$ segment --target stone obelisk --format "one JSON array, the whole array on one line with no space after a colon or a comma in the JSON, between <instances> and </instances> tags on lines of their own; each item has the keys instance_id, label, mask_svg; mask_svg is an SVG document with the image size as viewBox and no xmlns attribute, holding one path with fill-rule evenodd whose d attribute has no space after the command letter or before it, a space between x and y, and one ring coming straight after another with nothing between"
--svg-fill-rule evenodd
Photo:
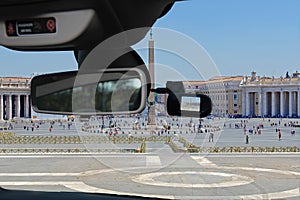
<instances>
[{"instance_id":1,"label":"stone obelisk","mask_svg":"<svg viewBox=\"0 0 300 200\"><path fill-rule=\"evenodd\" d=\"M149 46L148 51L149 71L151 79L151 89L155 89L155 80L154 61L154 41L152 35L152 29L150 33L150 38L148 44ZM152 92L150 92L148 99L148 125L152 126L156 126L155 107L155 94Z\"/></svg>"}]
</instances>

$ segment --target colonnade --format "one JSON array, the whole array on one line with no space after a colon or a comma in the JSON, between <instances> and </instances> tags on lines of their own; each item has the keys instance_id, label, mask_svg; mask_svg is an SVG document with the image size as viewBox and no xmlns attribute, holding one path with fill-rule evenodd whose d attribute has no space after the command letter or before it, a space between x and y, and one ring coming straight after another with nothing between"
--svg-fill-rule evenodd
<instances>
[{"instance_id":1,"label":"colonnade","mask_svg":"<svg viewBox=\"0 0 300 200\"><path fill-rule=\"evenodd\" d=\"M242 106L243 108L243 116L257 116L280 117L300 117L300 93L299 88L294 90L270 90L270 91L261 88L257 89L248 90L246 89L244 90Z\"/></svg>"},{"instance_id":2,"label":"colonnade","mask_svg":"<svg viewBox=\"0 0 300 200\"><path fill-rule=\"evenodd\" d=\"M31 116L31 104L30 95L21 93L17 94L13 94L13 93L8 94L2 93L4 94L0 94L0 120L7 120L12 119L15 117L21 117L30 118Z\"/></svg>"}]
</instances>

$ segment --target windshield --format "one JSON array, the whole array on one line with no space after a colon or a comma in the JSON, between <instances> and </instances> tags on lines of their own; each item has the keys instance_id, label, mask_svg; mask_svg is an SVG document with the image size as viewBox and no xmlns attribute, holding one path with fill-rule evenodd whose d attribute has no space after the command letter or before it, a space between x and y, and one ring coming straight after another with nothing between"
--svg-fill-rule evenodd
<instances>
[{"instance_id":1,"label":"windshield","mask_svg":"<svg viewBox=\"0 0 300 200\"><path fill-rule=\"evenodd\" d=\"M40 114L34 111L31 106L30 80L35 76L49 73L78 70L78 64L73 51L60 51L26 52L11 50L1 45L0 49L0 199L7 197L1 188L21 192L28 191L34 193L21 193L21 195L37 195L36 191L45 192L61 192L57 198L70 194L76 197L89 198L81 195L88 194L124 195L128 197L143 197L169 199L298 199L300 195L300 62L299 0L283 1L251 0L204 1L193 0L175 3L167 15L157 20L153 27L141 41L132 45L132 49L136 50L146 64L153 82L152 88L166 87L166 81L182 81L186 93L196 93L208 95L212 99L213 106L211 114L204 118L177 117L168 115L166 107L168 95L151 92L147 100L145 110L139 114L123 115L88 116ZM65 100L72 98L73 102L79 102L76 109L89 111L88 102L99 102L99 106L91 109L108 112L114 110L138 109L140 105L134 105L134 101L140 101L141 80L137 79L124 79L98 83L97 87L83 86L52 94L42 97L39 107L67 108L71 111L74 106ZM201 99L192 97L182 97L181 109L188 111L200 111ZM138 15L148 15L138 11ZM48 29L43 36L50 34ZM123 104L125 98L129 104ZM40 32L31 28L27 30Z\"/></svg>"}]
</instances>

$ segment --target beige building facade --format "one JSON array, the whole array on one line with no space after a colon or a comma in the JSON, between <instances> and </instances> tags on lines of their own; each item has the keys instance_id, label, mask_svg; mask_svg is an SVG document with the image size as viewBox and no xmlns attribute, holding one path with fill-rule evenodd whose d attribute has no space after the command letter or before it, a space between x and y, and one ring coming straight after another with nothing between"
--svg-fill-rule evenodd
<instances>
[{"instance_id":1,"label":"beige building facade","mask_svg":"<svg viewBox=\"0 0 300 200\"><path fill-rule=\"evenodd\" d=\"M223 117L226 116L237 116L242 114L242 88L239 86L243 78L242 76L218 76L212 78L207 81L188 81L184 82L186 92L196 92L207 95L212 99L213 105L212 115Z\"/></svg>"}]
</instances>

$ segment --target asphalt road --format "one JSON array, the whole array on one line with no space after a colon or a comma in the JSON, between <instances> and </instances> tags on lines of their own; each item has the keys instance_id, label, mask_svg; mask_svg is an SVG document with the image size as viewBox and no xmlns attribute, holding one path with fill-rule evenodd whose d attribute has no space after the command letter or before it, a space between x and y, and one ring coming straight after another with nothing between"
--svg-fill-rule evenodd
<instances>
[{"instance_id":1,"label":"asphalt road","mask_svg":"<svg viewBox=\"0 0 300 200\"><path fill-rule=\"evenodd\" d=\"M171 199L272 199L276 198L287 199L300 199L300 165L299 154L219 154L204 155L198 154L176 154L169 152L158 154L109 154L85 155L0 155L0 186L7 189L15 189L41 191L57 191L119 194L155 197Z\"/></svg>"}]
</instances>

